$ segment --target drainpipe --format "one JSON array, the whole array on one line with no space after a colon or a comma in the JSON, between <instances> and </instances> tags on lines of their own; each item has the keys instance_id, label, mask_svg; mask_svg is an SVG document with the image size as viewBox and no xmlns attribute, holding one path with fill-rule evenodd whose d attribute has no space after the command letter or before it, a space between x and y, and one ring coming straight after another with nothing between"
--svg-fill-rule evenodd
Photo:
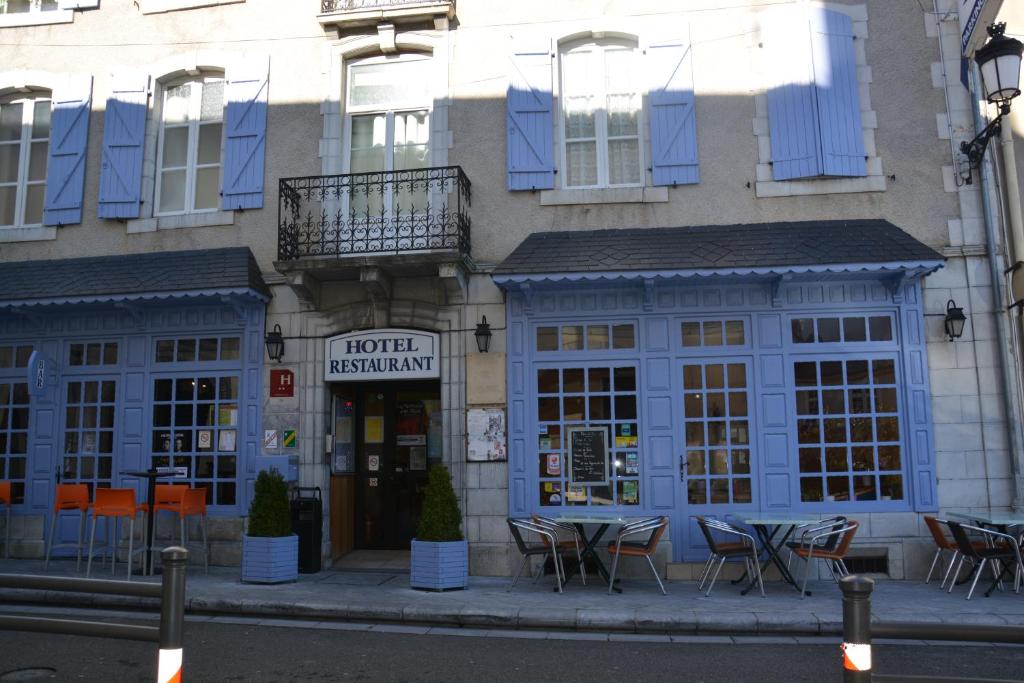
<instances>
[{"instance_id":1,"label":"drainpipe","mask_svg":"<svg viewBox=\"0 0 1024 683\"><path fill-rule=\"evenodd\" d=\"M996 326L1003 405L1005 411L1010 450L1009 457L1010 476L1013 483L1012 508L1020 512L1024 503L1024 437L1021 422L1021 410L1017 379L1019 376L1015 354L1010 353L1008 348L1012 333L1009 325L1004 294L1004 274L999 264L997 222L992 196L998 196L989 161L983 160L980 166L982 185L981 189L986 237L987 258L989 262L993 301L992 303ZM972 88L972 111L976 130L981 130L986 125L979 100ZM980 70L976 63L971 59L971 69L972 85L981 83ZM1017 211L1019 219L1019 200Z\"/></svg>"},{"instance_id":2,"label":"drainpipe","mask_svg":"<svg viewBox=\"0 0 1024 683\"><path fill-rule=\"evenodd\" d=\"M1013 259L1014 263L1024 261L1024 218L1022 218L1020 189L1018 183L1012 127L1008 119L1003 119L1000 138L1003 167L1004 190L1008 212Z\"/></svg>"}]
</instances>

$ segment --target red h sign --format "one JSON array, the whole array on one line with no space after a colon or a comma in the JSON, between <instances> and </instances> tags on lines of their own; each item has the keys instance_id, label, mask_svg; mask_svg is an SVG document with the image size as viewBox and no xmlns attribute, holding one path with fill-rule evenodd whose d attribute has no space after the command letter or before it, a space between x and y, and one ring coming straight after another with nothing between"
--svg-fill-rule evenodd
<instances>
[{"instance_id":1,"label":"red h sign","mask_svg":"<svg viewBox=\"0 0 1024 683\"><path fill-rule=\"evenodd\" d=\"M294 374L291 370L283 369L272 369L270 372L270 397L294 397Z\"/></svg>"}]
</instances>

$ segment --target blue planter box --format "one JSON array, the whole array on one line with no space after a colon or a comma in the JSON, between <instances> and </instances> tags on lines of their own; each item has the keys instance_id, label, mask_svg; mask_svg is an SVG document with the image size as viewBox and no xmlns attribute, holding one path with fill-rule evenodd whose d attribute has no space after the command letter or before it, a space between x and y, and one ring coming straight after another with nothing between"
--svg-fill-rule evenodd
<instances>
[{"instance_id":1,"label":"blue planter box","mask_svg":"<svg viewBox=\"0 0 1024 683\"><path fill-rule=\"evenodd\" d=\"M293 534L285 537L243 537L242 582L255 583L278 583L298 580L298 536Z\"/></svg>"},{"instance_id":2,"label":"blue planter box","mask_svg":"<svg viewBox=\"0 0 1024 683\"><path fill-rule=\"evenodd\" d=\"M436 542L418 541L414 539L412 543L410 569L410 584L412 588L434 590L463 589L468 587L468 541Z\"/></svg>"}]
</instances>

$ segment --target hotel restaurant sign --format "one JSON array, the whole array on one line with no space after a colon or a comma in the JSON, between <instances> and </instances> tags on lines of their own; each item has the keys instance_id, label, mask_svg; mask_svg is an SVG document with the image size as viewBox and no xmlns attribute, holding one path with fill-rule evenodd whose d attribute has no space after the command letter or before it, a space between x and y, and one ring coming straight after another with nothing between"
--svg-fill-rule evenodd
<instances>
[{"instance_id":1,"label":"hotel restaurant sign","mask_svg":"<svg viewBox=\"0 0 1024 683\"><path fill-rule=\"evenodd\" d=\"M326 340L325 381L353 381L439 378L440 353L439 348L439 335L435 333L401 329L373 329L342 334Z\"/></svg>"}]
</instances>

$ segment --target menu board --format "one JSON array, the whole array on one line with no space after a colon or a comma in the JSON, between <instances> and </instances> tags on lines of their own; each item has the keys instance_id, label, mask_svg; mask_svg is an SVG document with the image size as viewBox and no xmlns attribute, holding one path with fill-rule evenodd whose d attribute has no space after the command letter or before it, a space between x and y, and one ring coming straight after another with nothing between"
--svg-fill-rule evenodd
<instances>
[{"instance_id":1,"label":"menu board","mask_svg":"<svg viewBox=\"0 0 1024 683\"><path fill-rule=\"evenodd\" d=\"M606 485L609 480L609 457L607 428L569 427L567 431L569 456L568 469L570 477L570 484L587 486L596 485Z\"/></svg>"}]
</instances>

